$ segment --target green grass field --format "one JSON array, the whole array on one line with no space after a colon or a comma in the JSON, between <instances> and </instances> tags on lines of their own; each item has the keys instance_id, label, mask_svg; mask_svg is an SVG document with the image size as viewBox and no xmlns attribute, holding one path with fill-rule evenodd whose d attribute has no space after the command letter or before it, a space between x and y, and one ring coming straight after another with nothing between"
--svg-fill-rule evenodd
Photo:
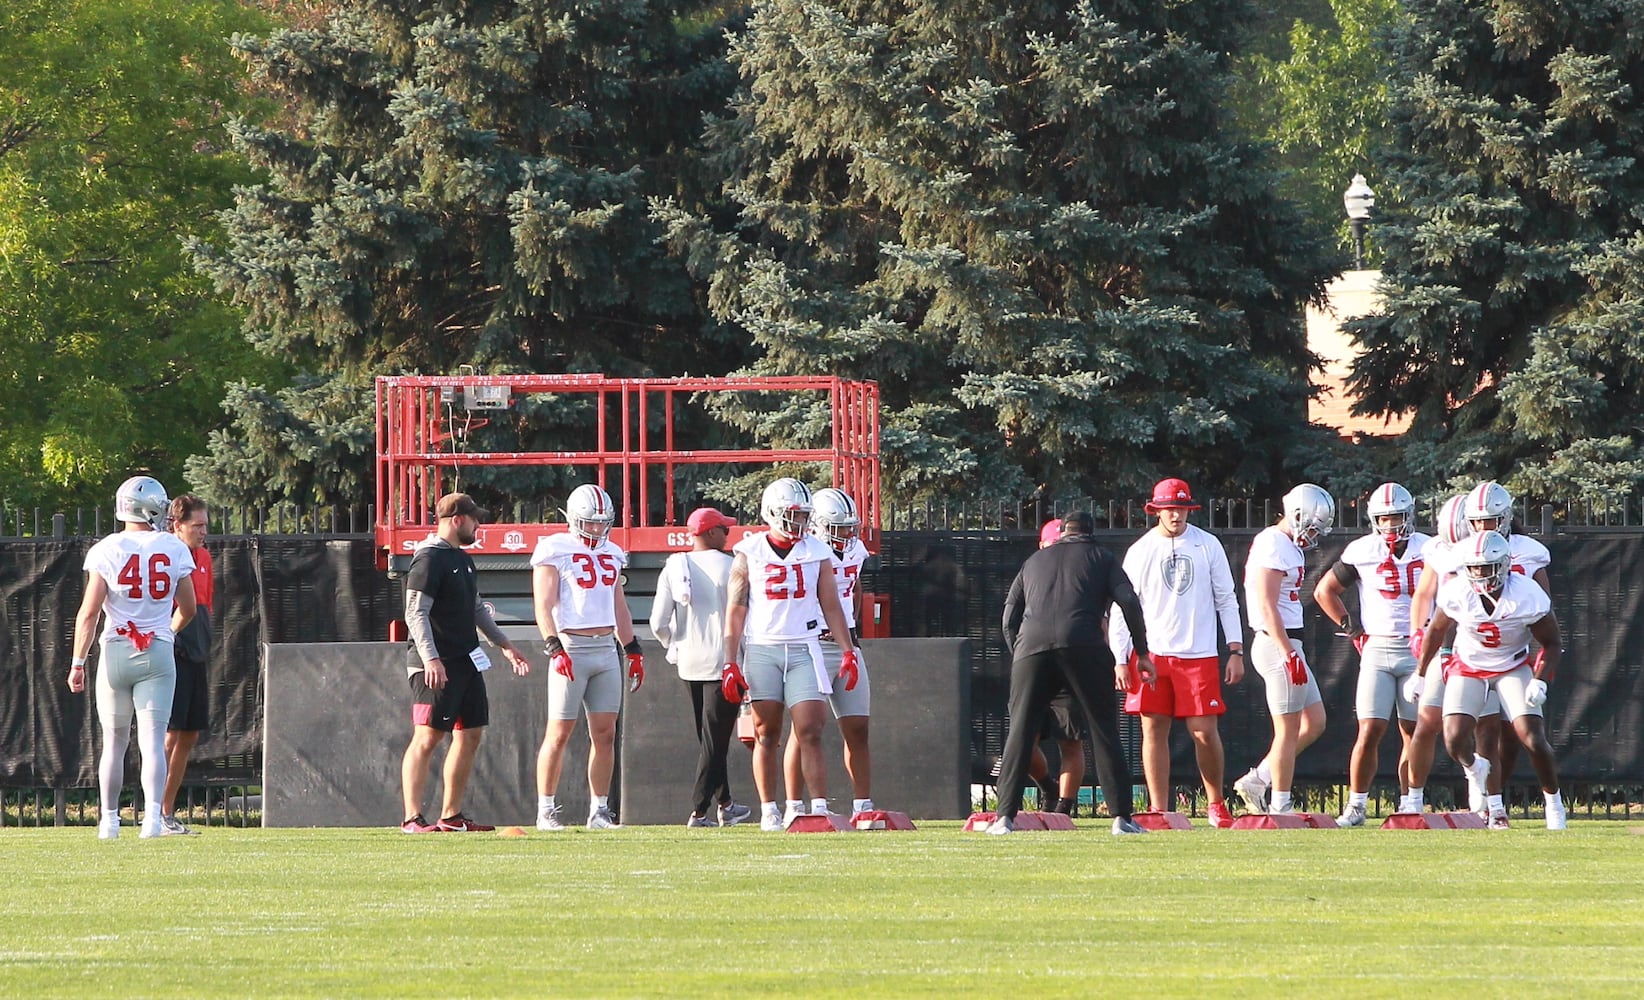
<instances>
[{"instance_id":1,"label":"green grass field","mask_svg":"<svg viewBox=\"0 0 1644 1000\"><path fill-rule=\"evenodd\" d=\"M202 837L98 842L91 828L0 830L0 994L8 997L427 996L957 996L1286 996L1303 995L1639 996L1644 989L1644 824L1577 820L1561 835L1520 820L1511 831L1384 832L1376 830L1253 832L1196 830L1115 839L1103 823L1083 820L1077 833L963 834L955 823L924 823L916 833L765 835L754 829L637 828L607 833L402 835L390 830L263 831L211 828Z\"/></svg>"}]
</instances>

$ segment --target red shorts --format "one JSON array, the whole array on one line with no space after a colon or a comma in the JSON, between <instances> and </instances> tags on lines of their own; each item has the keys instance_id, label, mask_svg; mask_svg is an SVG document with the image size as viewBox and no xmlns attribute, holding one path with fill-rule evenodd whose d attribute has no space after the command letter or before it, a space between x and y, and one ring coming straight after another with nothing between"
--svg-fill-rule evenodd
<instances>
[{"instance_id":1,"label":"red shorts","mask_svg":"<svg viewBox=\"0 0 1644 1000\"><path fill-rule=\"evenodd\" d=\"M1188 658L1156 654L1152 657L1158 676L1152 689L1141 683L1132 659L1131 682L1125 698L1125 711L1130 714L1166 715L1177 718L1224 715L1226 708L1222 693L1220 663L1218 657Z\"/></svg>"}]
</instances>

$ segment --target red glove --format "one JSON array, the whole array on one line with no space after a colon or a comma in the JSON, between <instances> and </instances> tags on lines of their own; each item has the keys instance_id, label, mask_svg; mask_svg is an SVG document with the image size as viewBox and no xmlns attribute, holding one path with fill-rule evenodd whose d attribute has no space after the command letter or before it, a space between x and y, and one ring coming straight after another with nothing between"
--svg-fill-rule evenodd
<instances>
[{"instance_id":1,"label":"red glove","mask_svg":"<svg viewBox=\"0 0 1644 1000\"><path fill-rule=\"evenodd\" d=\"M1293 685L1302 686L1307 685L1307 672L1306 665L1299 653L1292 649L1289 653L1285 665L1289 680Z\"/></svg>"},{"instance_id":2,"label":"red glove","mask_svg":"<svg viewBox=\"0 0 1644 1000\"><path fill-rule=\"evenodd\" d=\"M645 676L644 657L642 653L628 653L627 658L627 674L630 682L629 691L637 691L642 684Z\"/></svg>"},{"instance_id":3,"label":"red glove","mask_svg":"<svg viewBox=\"0 0 1644 1000\"><path fill-rule=\"evenodd\" d=\"M844 681L844 686L846 691L854 690L859 678L859 663L857 654L854 648L849 648L843 651L839 678Z\"/></svg>"},{"instance_id":4,"label":"red glove","mask_svg":"<svg viewBox=\"0 0 1644 1000\"><path fill-rule=\"evenodd\" d=\"M1412 656L1416 657L1418 661L1418 666L1425 635L1425 629L1416 629L1409 639L1409 646Z\"/></svg>"},{"instance_id":5,"label":"red glove","mask_svg":"<svg viewBox=\"0 0 1644 1000\"><path fill-rule=\"evenodd\" d=\"M569 681L574 681L571 656L564 650L561 640L555 635L546 640L544 648L549 660L550 667L554 672L563 676Z\"/></svg>"},{"instance_id":6,"label":"red glove","mask_svg":"<svg viewBox=\"0 0 1644 1000\"><path fill-rule=\"evenodd\" d=\"M1356 653L1362 656L1363 651L1369 640L1369 634L1361 632L1351 637L1351 641Z\"/></svg>"},{"instance_id":7,"label":"red glove","mask_svg":"<svg viewBox=\"0 0 1644 1000\"><path fill-rule=\"evenodd\" d=\"M748 685L738 665L734 662L727 662L722 673L722 693L725 700L734 704L741 703L748 694Z\"/></svg>"}]
</instances>

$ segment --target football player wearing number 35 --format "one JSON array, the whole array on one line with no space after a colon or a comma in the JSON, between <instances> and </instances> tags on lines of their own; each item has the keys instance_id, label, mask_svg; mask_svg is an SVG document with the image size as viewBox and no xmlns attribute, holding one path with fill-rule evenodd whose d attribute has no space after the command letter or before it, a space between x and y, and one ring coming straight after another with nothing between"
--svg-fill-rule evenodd
<instances>
[{"instance_id":1,"label":"football player wearing number 35","mask_svg":"<svg viewBox=\"0 0 1644 1000\"><path fill-rule=\"evenodd\" d=\"M1292 813L1291 790L1296 758L1322 734L1326 720L1321 695L1302 648L1303 620L1301 597L1305 571L1305 552L1333 530L1335 515L1334 497L1318 485L1303 483L1283 496L1281 518L1254 538L1245 565L1244 583L1249 624L1255 634L1252 644L1252 663L1263 680L1274 730L1272 745L1263 760L1233 784L1252 812Z\"/></svg>"},{"instance_id":2,"label":"football player wearing number 35","mask_svg":"<svg viewBox=\"0 0 1644 1000\"><path fill-rule=\"evenodd\" d=\"M824 625L842 649L838 679L848 692L858 684L859 658L833 577L834 555L828 544L806 533L813 508L810 490L798 480L782 477L765 488L759 513L770 530L748 535L734 546L728 596L722 692L727 701L740 702L744 692L750 697L755 720L754 775L762 805L761 830L783 830L781 734L785 709L791 716L804 782L812 795L811 814L827 813L826 770L820 738L826 718L826 699L834 690L818 641Z\"/></svg>"},{"instance_id":3,"label":"football player wearing number 35","mask_svg":"<svg viewBox=\"0 0 1644 1000\"><path fill-rule=\"evenodd\" d=\"M532 556L535 619L549 658L549 718L537 762L538 806L537 829L548 831L564 830L555 798L566 750L580 710L586 713L590 743L588 774L591 799L587 828L598 831L619 826L609 808L609 789L614 765L616 724L623 698L624 660L632 691L644 680L643 660L621 581L628 555L607 538L616 518L610 496L599 486L586 483L571 492L564 511L570 531L541 538Z\"/></svg>"},{"instance_id":4,"label":"football player wearing number 35","mask_svg":"<svg viewBox=\"0 0 1644 1000\"><path fill-rule=\"evenodd\" d=\"M1352 643L1360 658L1355 704L1358 726L1349 769L1350 802L1337 821L1338 827L1364 826L1370 785L1378 768L1379 746L1396 708L1403 749L1400 758L1400 791L1409 790L1407 759L1416 724L1417 704L1401 696L1401 686L1417 669L1410 641L1412 594L1420 580L1430 536L1414 531L1416 503L1404 486L1389 482L1376 487L1366 500L1365 510L1371 525L1370 533L1350 542L1313 591L1318 608ZM1350 587L1357 589L1359 617L1356 621L1341 598Z\"/></svg>"},{"instance_id":5,"label":"football player wearing number 35","mask_svg":"<svg viewBox=\"0 0 1644 1000\"><path fill-rule=\"evenodd\" d=\"M142 784L147 809L139 835L146 838L163 835L161 808L166 781L165 736L175 685L174 635L193 618L197 607L192 578L194 563L189 547L166 528L170 504L163 485L148 476L128 478L117 490L115 512L124 529L97 542L86 556L87 585L76 619L68 687L77 694L86 690L86 663L100 615L104 618L95 700L104 738L99 765L100 809L98 838L115 839L119 832L119 802L132 720L137 717Z\"/></svg>"}]
</instances>

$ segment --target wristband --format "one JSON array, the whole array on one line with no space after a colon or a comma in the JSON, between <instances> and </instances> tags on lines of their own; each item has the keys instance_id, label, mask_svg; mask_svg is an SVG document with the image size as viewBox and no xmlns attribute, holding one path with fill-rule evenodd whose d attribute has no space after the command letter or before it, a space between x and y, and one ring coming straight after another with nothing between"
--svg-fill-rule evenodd
<instances>
[{"instance_id":1,"label":"wristband","mask_svg":"<svg viewBox=\"0 0 1644 1000\"><path fill-rule=\"evenodd\" d=\"M544 644L545 653L550 657L563 653L564 649L563 643L557 634L546 637Z\"/></svg>"},{"instance_id":2,"label":"wristband","mask_svg":"<svg viewBox=\"0 0 1644 1000\"><path fill-rule=\"evenodd\" d=\"M636 637L623 646L623 652L630 655L642 653L642 649L639 641Z\"/></svg>"},{"instance_id":3,"label":"wristband","mask_svg":"<svg viewBox=\"0 0 1644 1000\"><path fill-rule=\"evenodd\" d=\"M1244 651L1241 647L1241 649L1229 649L1229 656L1236 655L1243 657L1244 655Z\"/></svg>"},{"instance_id":4,"label":"wristband","mask_svg":"<svg viewBox=\"0 0 1644 1000\"><path fill-rule=\"evenodd\" d=\"M86 657L74 657L71 663L71 669L84 669L86 662Z\"/></svg>"}]
</instances>

